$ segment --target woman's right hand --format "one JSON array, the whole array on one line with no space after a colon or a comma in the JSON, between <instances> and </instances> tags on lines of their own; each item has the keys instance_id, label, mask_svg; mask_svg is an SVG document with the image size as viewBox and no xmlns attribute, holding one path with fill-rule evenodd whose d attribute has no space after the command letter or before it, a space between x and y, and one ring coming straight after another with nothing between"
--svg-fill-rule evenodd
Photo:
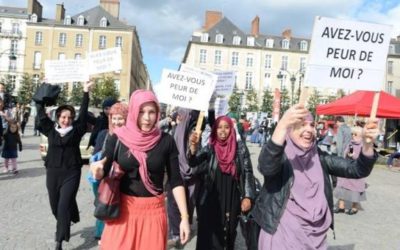
<instances>
[{"instance_id":1,"label":"woman's right hand","mask_svg":"<svg viewBox=\"0 0 400 250\"><path fill-rule=\"evenodd\" d=\"M283 128L290 128L297 124L298 124L304 121L309 112L302 104L296 104L286 111L279 122L278 121L278 126L279 126Z\"/></svg>"},{"instance_id":2,"label":"woman's right hand","mask_svg":"<svg viewBox=\"0 0 400 250\"><path fill-rule=\"evenodd\" d=\"M103 178L104 176L104 165L107 158L106 157L101 160L96 162L94 162L91 164L90 165L90 170L92 173L93 177L97 180L99 180Z\"/></svg>"},{"instance_id":3,"label":"woman's right hand","mask_svg":"<svg viewBox=\"0 0 400 250\"><path fill-rule=\"evenodd\" d=\"M199 142L200 135L195 131L193 131L190 136L189 138L190 150L192 154L193 155L194 155L197 149L197 146Z\"/></svg>"}]
</instances>

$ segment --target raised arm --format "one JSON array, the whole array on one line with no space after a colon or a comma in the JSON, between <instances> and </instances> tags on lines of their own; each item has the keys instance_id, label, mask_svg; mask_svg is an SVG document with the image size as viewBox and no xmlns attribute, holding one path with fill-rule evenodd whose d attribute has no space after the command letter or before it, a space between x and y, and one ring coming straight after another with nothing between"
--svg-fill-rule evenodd
<instances>
[{"instance_id":1,"label":"raised arm","mask_svg":"<svg viewBox=\"0 0 400 250\"><path fill-rule=\"evenodd\" d=\"M83 87L84 92L83 95L83 100L80 108L79 115L78 124L77 128L79 132L82 136L86 133L87 124L88 120L88 116L89 96L89 92L91 87L94 83L93 81L89 81L85 83Z\"/></svg>"}]
</instances>

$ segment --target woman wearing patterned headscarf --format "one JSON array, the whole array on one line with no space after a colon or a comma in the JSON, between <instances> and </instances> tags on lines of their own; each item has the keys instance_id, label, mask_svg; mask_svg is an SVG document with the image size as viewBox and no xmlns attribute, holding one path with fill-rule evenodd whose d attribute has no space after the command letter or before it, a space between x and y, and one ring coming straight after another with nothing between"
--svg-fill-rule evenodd
<instances>
[{"instance_id":1,"label":"woman wearing patterned headscarf","mask_svg":"<svg viewBox=\"0 0 400 250\"><path fill-rule=\"evenodd\" d=\"M182 179L179 172L178 153L174 140L171 135L161 132L157 124L160 116L158 100L152 92L144 90L137 90L131 95L126 125L114 130L114 134L107 142L103 160L96 164L91 166L94 175L97 179L102 177L110 171L113 159L114 149L118 140L122 142L114 160L118 162L125 173L121 180L120 188L121 192L121 213L118 219L107 222L102 236L101 249L166 249L167 233L167 223L165 207L165 198L163 194L163 179L166 172L181 214L180 235L182 244L187 242L189 234L188 214L185 199L185 194L182 184Z\"/></svg>"},{"instance_id":2,"label":"woman wearing patterned headscarf","mask_svg":"<svg viewBox=\"0 0 400 250\"><path fill-rule=\"evenodd\" d=\"M316 133L315 124L311 115L302 105L298 104L288 110L280 120L271 138L263 147L259 157L259 170L264 176L265 181L252 213L256 221L262 228L259 239L259 249L327 249L326 235L329 228L333 228L333 205L332 190L329 175L340 176L350 178L361 178L369 175L377 158L377 154L373 149L373 141L368 142L367 138L375 138L378 133L376 123L371 123L364 131L363 137L364 141L362 151L357 161L353 161L330 155L318 149L316 145Z\"/></svg>"},{"instance_id":3,"label":"woman wearing patterned headscarf","mask_svg":"<svg viewBox=\"0 0 400 250\"><path fill-rule=\"evenodd\" d=\"M236 229L238 222L238 217L241 212L248 212L251 208L251 204L255 195L255 185L252 167L249 153L247 148L243 142L236 140L236 134L232 120L226 116L222 116L217 119L213 125L208 145L196 153L198 145L199 137L198 133L191 133L190 140L189 165L192 167L197 167L197 174L204 174L204 184L199 194L198 219L198 229L196 249L200 250L217 249L233 249L236 236Z\"/></svg>"}]
</instances>

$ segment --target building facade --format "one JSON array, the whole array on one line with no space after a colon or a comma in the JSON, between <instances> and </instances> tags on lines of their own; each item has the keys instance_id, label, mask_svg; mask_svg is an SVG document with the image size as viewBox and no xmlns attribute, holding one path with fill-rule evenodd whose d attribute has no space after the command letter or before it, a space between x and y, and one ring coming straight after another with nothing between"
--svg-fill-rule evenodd
<instances>
[{"instance_id":1,"label":"building facade","mask_svg":"<svg viewBox=\"0 0 400 250\"><path fill-rule=\"evenodd\" d=\"M44 60L84 59L89 52L115 47L121 47L122 55L122 64L123 66L121 70L105 74L105 75L114 77L116 86L120 94L120 99L127 102L131 93L135 90L141 88L145 88L149 78L146 66L143 62L139 38L135 27L126 24L119 20L119 0L100 0L100 5L90 9L74 15L69 15L62 4L56 4L56 14L55 19L49 19L42 17L42 5L36 0L29 0L27 12L29 16L26 29L27 34L24 67L24 72L32 75L34 80L38 82L42 80L44 76ZM91 77L101 77L101 75ZM67 83L71 85L74 83Z\"/></svg>"},{"instance_id":2,"label":"building facade","mask_svg":"<svg viewBox=\"0 0 400 250\"><path fill-rule=\"evenodd\" d=\"M19 8L0 6L0 79L9 79L15 90L19 88L19 82L23 74L25 54L25 43L27 38L26 31L26 24L29 19L26 8ZM16 90L12 94L16 95Z\"/></svg>"}]
</instances>

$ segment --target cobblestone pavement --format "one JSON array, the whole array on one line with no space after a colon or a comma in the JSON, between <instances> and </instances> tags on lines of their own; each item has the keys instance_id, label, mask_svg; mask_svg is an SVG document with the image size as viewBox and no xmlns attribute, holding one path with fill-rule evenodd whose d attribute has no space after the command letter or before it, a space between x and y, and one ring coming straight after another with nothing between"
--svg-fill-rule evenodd
<instances>
[{"instance_id":1,"label":"cobblestone pavement","mask_svg":"<svg viewBox=\"0 0 400 250\"><path fill-rule=\"evenodd\" d=\"M32 137L32 127L28 126L23 142L24 148L18 159L19 174L15 176L2 173L3 169L0 162L0 249L11 250L22 250L35 249L42 250L55 248L53 240L55 228L55 220L50 211L45 183L45 171L38 149L39 137ZM333 240L333 231L328 232L329 250L337 249L350 250L400 249L400 217L398 213L400 209L400 171L390 171L384 167L377 166L367 181L369 185L367 192L368 200L362 203L363 210L352 216L342 214L335 216L335 226L336 240ZM82 171L82 177L77 199L82 221L72 226L70 242L63 245L65 249L98 249L97 243L93 237L93 231L94 219L92 215L93 211L93 196L89 185L84 177L89 169L85 165ZM258 145L249 145L256 176L262 179L256 168L259 149ZM183 249L195 249L196 236ZM245 249L242 239L238 238L237 249Z\"/></svg>"}]
</instances>

